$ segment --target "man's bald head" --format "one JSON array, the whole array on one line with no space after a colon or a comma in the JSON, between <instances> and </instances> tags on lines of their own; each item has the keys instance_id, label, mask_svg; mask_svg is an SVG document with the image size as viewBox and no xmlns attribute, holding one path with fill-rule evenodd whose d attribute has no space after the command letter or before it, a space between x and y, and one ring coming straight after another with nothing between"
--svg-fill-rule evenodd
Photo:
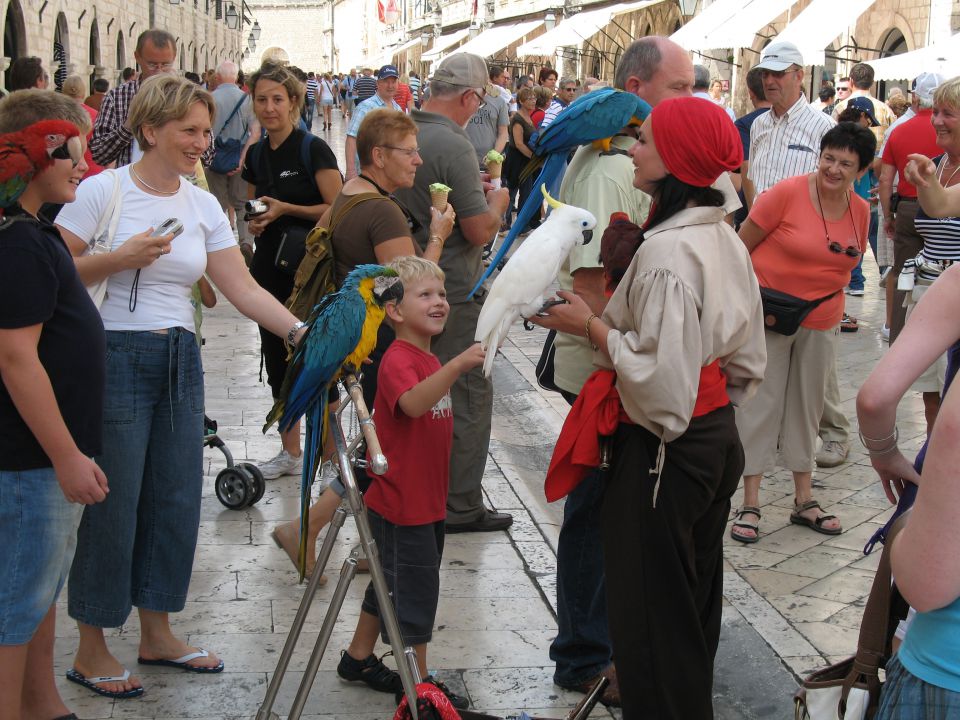
<instances>
[{"instance_id":1,"label":"man's bald head","mask_svg":"<svg viewBox=\"0 0 960 720\"><path fill-rule=\"evenodd\" d=\"M615 77L615 87L637 95L653 106L668 97L689 96L692 92L694 77L694 69L688 54L682 47L665 37L659 36L649 36L637 40L630 45L624 53L617 67Z\"/></svg>"}]
</instances>

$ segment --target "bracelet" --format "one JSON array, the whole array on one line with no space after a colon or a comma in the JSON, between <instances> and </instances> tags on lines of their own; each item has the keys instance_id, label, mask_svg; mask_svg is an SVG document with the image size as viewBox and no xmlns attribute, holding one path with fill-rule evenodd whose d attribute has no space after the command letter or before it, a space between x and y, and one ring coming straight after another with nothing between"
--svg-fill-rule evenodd
<instances>
[{"instance_id":1,"label":"bracelet","mask_svg":"<svg viewBox=\"0 0 960 720\"><path fill-rule=\"evenodd\" d=\"M858 430L858 434L861 442L865 448L869 451L873 448L869 447L868 443L882 443L892 441L892 445L887 448L881 448L879 452L887 452L889 447L896 447L899 437L899 429L895 424L893 431L889 436L879 439L875 439L864 436L863 433Z\"/></svg>"},{"instance_id":2,"label":"bracelet","mask_svg":"<svg viewBox=\"0 0 960 720\"><path fill-rule=\"evenodd\" d=\"M898 450L898 446L896 442L892 443L892 444L885 448L878 450L867 449L867 453L869 457L876 457L886 455L894 452Z\"/></svg>"},{"instance_id":3,"label":"bracelet","mask_svg":"<svg viewBox=\"0 0 960 720\"><path fill-rule=\"evenodd\" d=\"M291 327L287 334L286 343L291 346L296 346L296 336L298 332L301 328L306 327L306 322L298 321Z\"/></svg>"},{"instance_id":4,"label":"bracelet","mask_svg":"<svg viewBox=\"0 0 960 720\"><path fill-rule=\"evenodd\" d=\"M445 241L438 235L434 234L435 235L430 235L428 239L428 243L437 243L443 246Z\"/></svg>"},{"instance_id":5,"label":"bracelet","mask_svg":"<svg viewBox=\"0 0 960 720\"><path fill-rule=\"evenodd\" d=\"M599 351L599 346L593 342L590 336L590 327L591 323L594 319L598 319L597 315L592 312L585 322L585 337L587 341L591 347L593 351Z\"/></svg>"}]
</instances>

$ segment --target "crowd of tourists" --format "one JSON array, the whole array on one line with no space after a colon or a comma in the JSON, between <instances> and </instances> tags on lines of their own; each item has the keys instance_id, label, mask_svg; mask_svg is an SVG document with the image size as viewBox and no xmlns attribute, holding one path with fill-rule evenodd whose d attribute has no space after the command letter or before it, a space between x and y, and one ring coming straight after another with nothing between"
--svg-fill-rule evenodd
<instances>
[{"instance_id":1,"label":"crowd of tourists","mask_svg":"<svg viewBox=\"0 0 960 720\"><path fill-rule=\"evenodd\" d=\"M392 266L404 287L403 299L390 299L362 385L391 464L385 476L359 475L404 641L415 648L420 674L460 710L470 703L427 673L445 534L505 531L514 518L485 504L481 483L490 443L494 386L480 368L488 352L473 340L484 294L470 295L484 269L483 251L535 189L524 173L534 139L580 97L608 85L543 69L535 79L461 52L443 58L427 82L392 65L335 75L268 63L245 78L231 61L194 78L175 74L177 40L164 30L147 30L136 41L137 72L114 87L67 76L55 91L36 57L14 61L15 85L0 104L7 174L0 230L0 538L8 550L0 561L0 718L76 718L58 694L53 668L57 598L68 579L67 611L79 630L66 680L111 699L135 699L150 690L116 657L108 630L139 614L138 664L217 674L231 661L183 640L174 617L185 607L200 523L204 398L199 319L220 293L258 326L266 383L279 399L290 353L309 329L284 304L293 291L296 246L317 225L330 231L337 287L360 265ZM840 403L836 366L840 333L860 330L845 304L864 293L863 262L876 263L885 286L890 349L863 384L857 403L859 435L890 501L916 505L893 547L894 579L914 610L902 645L888 665L879 718L954 717L960 710L960 493L950 474L959 461L960 399L947 391L960 362L960 321L947 309L960 294L960 190L960 79L922 72L907 91L879 100L870 64L860 63L808 100L804 58L788 41L769 44L745 78L753 111L736 119L724 84L666 37L634 41L619 58L611 86L644 99L653 111L570 156L557 199L592 212L603 247L575 248L563 269L557 303L530 320L555 332L554 383L572 407L556 448L559 458L584 436L595 440L570 474L558 547L557 635L550 647L556 685L584 693L606 676L601 702L622 707L625 720L711 718L715 654L720 640L724 534L745 544L763 543L760 486L777 466L794 476L792 523L827 536L843 533L842 519L824 510L814 495L813 470L847 462L851 424ZM400 695L400 675L374 653L383 620L371 585L337 669L341 678ZM911 388L923 393L930 441L914 461L898 449L897 404ZM302 473L301 427L282 431L277 455L259 465L268 480ZM308 575L318 539L346 492L334 479L308 511ZM301 525L298 519L275 525L272 537L296 564ZM346 125L343 163L314 127L332 133L336 110ZM743 481L743 504L732 515L731 498ZM431 201L436 185L447 186L446 204Z\"/></svg>"}]
</instances>

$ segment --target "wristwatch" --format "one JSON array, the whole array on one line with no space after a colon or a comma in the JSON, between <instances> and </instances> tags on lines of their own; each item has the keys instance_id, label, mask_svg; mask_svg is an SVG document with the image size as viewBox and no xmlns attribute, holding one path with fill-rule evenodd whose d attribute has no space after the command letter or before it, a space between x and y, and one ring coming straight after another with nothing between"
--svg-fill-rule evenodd
<instances>
[{"instance_id":1,"label":"wristwatch","mask_svg":"<svg viewBox=\"0 0 960 720\"><path fill-rule=\"evenodd\" d=\"M296 346L296 336L300 329L306 327L306 323L302 321L298 321L291 327L287 334L286 340L288 345L292 346Z\"/></svg>"}]
</instances>

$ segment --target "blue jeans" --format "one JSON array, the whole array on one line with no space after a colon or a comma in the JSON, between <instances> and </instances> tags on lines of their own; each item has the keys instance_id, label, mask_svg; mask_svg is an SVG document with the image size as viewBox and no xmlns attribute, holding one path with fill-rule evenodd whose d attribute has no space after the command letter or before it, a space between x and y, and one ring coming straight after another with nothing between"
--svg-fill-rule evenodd
<instances>
[{"instance_id":1,"label":"blue jeans","mask_svg":"<svg viewBox=\"0 0 960 720\"><path fill-rule=\"evenodd\" d=\"M303 119L309 128L312 127L313 117L316 104L315 100L306 99L304 105Z\"/></svg>"},{"instance_id":2,"label":"blue jeans","mask_svg":"<svg viewBox=\"0 0 960 720\"><path fill-rule=\"evenodd\" d=\"M0 646L25 644L31 640L36 630L57 598L67 577L76 544L76 531L83 505L69 503L64 496L53 469L49 467L22 471L0 471L0 544L3 548L0 558Z\"/></svg>"},{"instance_id":3,"label":"blue jeans","mask_svg":"<svg viewBox=\"0 0 960 720\"><path fill-rule=\"evenodd\" d=\"M863 290L864 288L865 278L862 271L863 256L861 256L857 264L850 274L850 279L848 285L851 290Z\"/></svg>"},{"instance_id":4,"label":"blue jeans","mask_svg":"<svg viewBox=\"0 0 960 720\"><path fill-rule=\"evenodd\" d=\"M926 683L905 669L895 655L886 665L886 681L881 692L880 705L875 720L944 720L960 717L960 693Z\"/></svg>"},{"instance_id":5,"label":"blue jeans","mask_svg":"<svg viewBox=\"0 0 960 720\"><path fill-rule=\"evenodd\" d=\"M85 624L101 627L115 627L124 624L133 606L159 612L176 612L183 609L192 570L199 523L202 483L203 381L199 350L193 332L173 327L168 333L107 331L107 342L103 453L95 459L107 476L110 491L104 502L86 507L79 529L77 550L70 574L68 590L70 616Z\"/></svg>"},{"instance_id":6,"label":"blue jeans","mask_svg":"<svg viewBox=\"0 0 960 720\"><path fill-rule=\"evenodd\" d=\"M564 516L558 544L557 567L557 597L558 635L550 646L550 657L556 664L553 682L564 687L573 687L593 678L610 664L612 655L607 618L603 552L600 528L600 515L604 492L603 474L596 468L568 495L564 508Z\"/></svg>"}]
</instances>

